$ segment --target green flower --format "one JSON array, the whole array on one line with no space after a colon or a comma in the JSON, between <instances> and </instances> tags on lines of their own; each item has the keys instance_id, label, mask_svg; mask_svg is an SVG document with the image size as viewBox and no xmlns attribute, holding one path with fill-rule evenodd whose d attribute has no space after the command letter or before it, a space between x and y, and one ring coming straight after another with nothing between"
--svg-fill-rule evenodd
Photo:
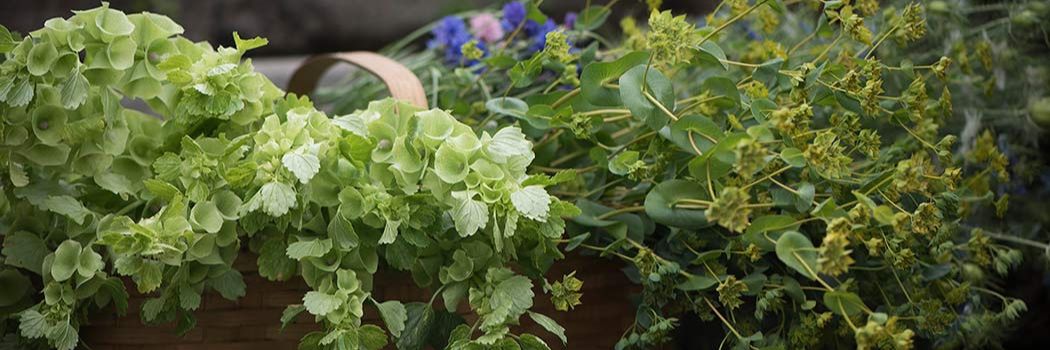
<instances>
[{"instance_id":1,"label":"green flower","mask_svg":"<svg viewBox=\"0 0 1050 350\"><path fill-rule=\"evenodd\" d=\"M484 51L480 49L479 44L477 40L471 40L461 45L460 50L464 59L468 61L478 60L484 56Z\"/></svg>"},{"instance_id":2,"label":"green flower","mask_svg":"<svg viewBox=\"0 0 1050 350\"><path fill-rule=\"evenodd\" d=\"M850 172L849 166L853 159L846 155L846 150L844 146L840 145L838 138L832 130L825 130L817 134L811 145L804 151L804 155L807 160L815 169L828 178L836 179L848 176Z\"/></svg>"},{"instance_id":3,"label":"green flower","mask_svg":"<svg viewBox=\"0 0 1050 350\"><path fill-rule=\"evenodd\" d=\"M647 36L647 45L656 60L672 65L689 62L693 57L700 42L701 38L694 25L689 22L685 15L675 16L669 11L658 12L654 10L650 15L648 22L650 27L650 31Z\"/></svg>"},{"instance_id":4,"label":"green flower","mask_svg":"<svg viewBox=\"0 0 1050 350\"><path fill-rule=\"evenodd\" d=\"M734 232L743 232L749 224L749 217L751 210L746 204L750 197L746 190L735 187L726 187L705 212L708 219L715 221L720 225Z\"/></svg>"},{"instance_id":5,"label":"green flower","mask_svg":"<svg viewBox=\"0 0 1050 350\"><path fill-rule=\"evenodd\" d=\"M818 263L820 266L820 271L828 274L832 276L837 276L842 274L848 272L849 266L853 264L854 260L850 257L849 238L852 224L845 218L835 218L828 225L825 236L819 249Z\"/></svg>"},{"instance_id":6,"label":"green flower","mask_svg":"<svg viewBox=\"0 0 1050 350\"><path fill-rule=\"evenodd\" d=\"M932 203L926 202L919 205L911 216L911 227L912 231L918 234L928 236L939 231L943 221L943 216L941 211Z\"/></svg>"},{"instance_id":7,"label":"green flower","mask_svg":"<svg viewBox=\"0 0 1050 350\"><path fill-rule=\"evenodd\" d=\"M574 277L576 271L564 276L561 281L557 281L550 285L551 298L556 310L563 311L568 311L581 303L580 299L583 295L580 292L584 282Z\"/></svg>"},{"instance_id":8,"label":"green flower","mask_svg":"<svg viewBox=\"0 0 1050 350\"><path fill-rule=\"evenodd\" d=\"M744 304L741 296L748 291L748 287L744 282L737 280L735 276L730 275L716 288L719 295L719 300L727 309L732 310L737 308Z\"/></svg>"},{"instance_id":9,"label":"green flower","mask_svg":"<svg viewBox=\"0 0 1050 350\"><path fill-rule=\"evenodd\" d=\"M734 168L737 174L746 179L751 177L766 165L766 158L768 151L762 144L755 140L749 138L740 142L735 149L736 157L736 162Z\"/></svg>"}]
</instances>

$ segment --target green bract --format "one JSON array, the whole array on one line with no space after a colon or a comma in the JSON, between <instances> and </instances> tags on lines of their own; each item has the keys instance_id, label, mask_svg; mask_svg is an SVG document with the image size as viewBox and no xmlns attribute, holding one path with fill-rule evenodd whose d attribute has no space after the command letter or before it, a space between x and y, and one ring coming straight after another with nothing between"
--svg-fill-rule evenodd
<instances>
[{"instance_id":1,"label":"green bract","mask_svg":"<svg viewBox=\"0 0 1050 350\"><path fill-rule=\"evenodd\" d=\"M232 265L245 245L258 254L259 274L277 281L300 275L312 289L299 305L290 305L282 318L285 323L303 310L315 316L325 331L305 337L306 346L377 349L392 341L380 327L362 324L367 303L375 304L386 328L402 349L419 349L433 341L444 342L463 318L453 313L463 300L484 320L481 334L460 336L481 344L516 343L509 331L533 305L533 283L560 254L556 247L565 226L563 217L576 215L575 207L550 196L545 187L556 182L526 174L535 154L521 129L511 126L479 134L444 110L425 110L387 98L353 113L330 119L304 98L286 96L241 57L246 51L266 44L265 39L243 39L234 34L235 48L214 47L177 36L183 29L164 16L147 13L128 15L104 5L64 19L53 19L23 39L0 30L13 44L0 46L0 129L4 136L0 149L3 241L0 298L0 314L16 320L19 337L2 337L17 348L40 345L67 350L79 344L78 329L86 314L112 304L125 313L128 296L120 276L129 276L139 291L150 296L141 309L145 323L178 321L180 333L189 330L204 291L213 290L230 300L244 295L246 286ZM445 308L372 299L373 277L381 264L409 272L420 287L440 291ZM143 99L161 119L121 107L122 99ZM541 314L529 314L561 337L561 328ZM31 292L29 280L39 281L43 291ZM520 341L534 346L540 340L529 335Z\"/></svg>"}]
</instances>

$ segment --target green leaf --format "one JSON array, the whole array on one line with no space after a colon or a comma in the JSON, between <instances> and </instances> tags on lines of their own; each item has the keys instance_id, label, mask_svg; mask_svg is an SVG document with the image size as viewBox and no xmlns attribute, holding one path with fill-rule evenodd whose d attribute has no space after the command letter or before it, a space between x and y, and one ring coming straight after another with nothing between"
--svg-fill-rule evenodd
<instances>
[{"instance_id":1,"label":"green leaf","mask_svg":"<svg viewBox=\"0 0 1050 350\"><path fill-rule=\"evenodd\" d=\"M490 112L499 115L503 115L510 116L521 119L525 119L529 109L529 105L520 99L512 97L500 97L488 100L485 104L486 109Z\"/></svg>"},{"instance_id":2,"label":"green leaf","mask_svg":"<svg viewBox=\"0 0 1050 350\"><path fill-rule=\"evenodd\" d=\"M574 30L591 31L601 26L607 19L611 13L610 7L604 6L598 6L597 5L588 7L579 13L575 25Z\"/></svg>"},{"instance_id":3,"label":"green leaf","mask_svg":"<svg viewBox=\"0 0 1050 350\"><path fill-rule=\"evenodd\" d=\"M504 127L498 131L493 136L487 147L488 152L495 157L496 161L516 156L528 155L532 153L531 144L518 127Z\"/></svg>"},{"instance_id":4,"label":"green leaf","mask_svg":"<svg viewBox=\"0 0 1050 350\"><path fill-rule=\"evenodd\" d=\"M544 222L547 220L550 209L551 197L542 186L535 185L531 185L518 190L511 194L511 201L517 211L526 217L537 221Z\"/></svg>"},{"instance_id":5,"label":"green leaf","mask_svg":"<svg viewBox=\"0 0 1050 350\"><path fill-rule=\"evenodd\" d=\"M306 310L306 306L299 304L295 305L290 305L285 308L280 319L282 331L287 325L293 322L297 318L299 314Z\"/></svg>"},{"instance_id":6,"label":"green leaf","mask_svg":"<svg viewBox=\"0 0 1050 350\"><path fill-rule=\"evenodd\" d=\"M73 350L79 342L79 336L77 330L68 322L60 322L48 330L47 334L47 338L50 344L54 346L56 350Z\"/></svg>"},{"instance_id":7,"label":"green leaf","mask_svg":"<svg viewBox=\"0 0 1050 350\"><path fill-rule=\"evenodd\" d=\"M304 240L290 244L287 249L286 253L288 257L297 260L301 260L306 257L321 257L328 253L332 248L332 239L311 239L309 240Z\"/></svg>"},{"instance_id":8,"label":"green leaf","mask_svg":"<svg viewBox=\"0 0 1050 350\"><path fill-rule=\"evenodd\" d=\"M672 85L669 79L655 67L648 67L644 65L638 65L621 76L619 81L620 89L620 96L625 106L630 110L632 115L643 120L653 130L659 130L668 124L671 119L669 113L673 113L675 108L675 97Z\"/></svg>"},{"instance_id":9,"label":"green leaf","mask_svg":"<svg viewBox=\"0 0 1050 350\"><path fill-rule=\"evenodd\" d=\"M45 336L47 332L51 327L44 315L43 315L35 309L29 309L22 312L19 317L19 329L22 336L31 339L38 339Z\"/></svg>"},{"instance_id":10,"label":"green leaf","mask_svg":"<svg viewBox=\"0 0 1050 350\"><path fill-rule=\"evenodd\" d=\"M252 212L261 209L267 214L274 217L280 217L296 206L296 191L290 186L280 182L273 181L266 184L245 204L245 212Z\"/></svg>"},{"instance_id":11,"label":"green leaf","mask_svg":"<svg viewBox=\"0 0 1050 350\"><path fill-rule=\"evenodd\" d=\"M623 176L631 173L638 169L644 167L645 163L639 160L640 153L636 151L624 151L619 154L610 161L608 165L609 171L614 174Z\"/></svg>"},{"instance_id":12,"label":"green leaf","mask_svg":"<svg viewBox=\"0 0 1050 350\"><path fill-rule=\"evenodd\" d=\"M693 199L710 200L709 196L700 184L685 180L674 179L663 182L654 187L647 195L644 203L646 214L656 222L675 227L691 229L696 229L711 226L706 217L704 210L674 208L675 203L681 199Z\"/></svg>"},{"instance_id":13,"label":"green leaf","mask_svg":"<svg viewBox=\"0 0 1050 350\"><path fill-rule=\"evenodd\" d=\"M706 290L714 286L719 283L719 280L706 275L694 275L689 276L686 280L676 286L680 290L689 292L692 291L697 291Z\"/></svg>"},{"instance_id":14,"label":"green leaf","mask_svg":"<svg viewBox=\"0 0 1050 350\"><path fill-rule=\"evenodd\" d=\"M787 147L782 150L780 154L780 158L787 164L793 167L800 168L805 167L806 163L806 160L801 150L793 147Z\"/></svg>"},{"instance_id":15,"label":"green leaf","mask_svg":"<svg viewBox=\"0 0 1050 350\"><path fill-rule=\"evenodd\" d=\"M320 316L324 316L338 309L342 305L343 300L337 296L317 291L308 291L303 299L304 305L308 312L314 315Z\"/></svg>"},{"instance_id":16,"label":"green leaf","mask_svg":"<svg viewBox=\"0 0 1050 350\"><path fill-rule=\"evenodd\" d=\"M3 242L3 248L0 252L7 259L3 262L8 265L25 269L41 275L41 269L44 258L48 253L48 249L44 241L37 235L24 231L17 231L4 237Z\"/></svg>"},{"instance_id":17,"label":"green leaf","mask_svg":"<svg viewBox=\"0 0 1050 350\"><path fill-rule=\"evenodd\" d=\"M383 320L391 334L395 337L400 337L406 326L407 314L405 307L401 302L395 300L391 300L380 303L376 302L376 305Z\"/></svg>"},{"instance_id":18,"label":"green leaf","mask_svg":"<svg viewBox=\"0 0 1050 350\"><path fill-rule=\"evenodd\" d=\"M606 84L618 79L626 72L632 68L645 63L649 58L649 53L636 51L627 54L612 62L596 62L586 65L581 74L580 94L589 103L598 106L618 106L622 104L619 92L612 88L607 87Z\"/></svg>"},{"instance_id":19,"label":"green leaf","mask_svg":"<svg viewBox=\"0 0 1050 350\"><path fill-rule=\"evenodd\" d=\"M565 344L567 343L567 339L565 335L565 329L554 320L547 316L534 312L529 311L528 314L530 318L540 325L549 332L555 335Z\"/></svg>"},{"instance_id":20,"label":"green leaf","mask_svg":"<svg viewBox=\"0 0 1050 350\"><path fill-rule=\"evenodd\" d=\"M428 338L433 329L435 317L435 313L432 307L427 303L417 303L410 303L406 305L406 319L404 332L398 337L396 345L399 350L422 350L426 344Z\"/></svg>"},{"instance_id":21,"label":"green leaf","mask_svg":"<svg viewBox=\"0 0 1050 350\"><path fill-rule=\"evenodd\" d=\"M134 194L132 182L128 178L121 174L113 172L105 172L94 176L94 180L97 185L103 189L122 196Z\"/></svg>"},{"instance_id":22,"label":"green leaf","mask_svg":"<svg viewBox=\"0 0 1050 350\"><path fill-rule=\"evenodd\" d=\"M51 196L46 199L43 204L48 210L68 217L78 224L83 224L86 216L94 214L90 210L86 209L77 199L66 195L59 196Z\"/></svg>"},{"instance_id":23,"label":"green leaf","mask_svg":"<svg viewBox=\"0 0 1050 350\"><path fill-rule=\"evenodd\" d=\"M266 38L256 37L249 39L242 39L239 35L237 31L233 33L236 49L242 54L250 50L257 48L262 47L268 44L268 40Z\"/></svg>"},{"instance_id":24,"label":"green leaf","mask_svg":"<svg viewBox=\"0 0 1050 350\"><path fill-rule=\"evenodd\" d=\"M230 269L212 280L211 283L212 287L224 298L228 300L235 300L245 295L246 287L242 276L240 272L234 269Z\"/></svg>"},{"instance_id":25,"label":"green leaf","mask_svg":"<svg viewBox=\"0 0 1050 350\"><path fill-rule=\"evenodd\" d=\"M30 280L15 269L5 269L0 272L0 308L5 308L15 304L23 299L32 286Z\"/></svg>"},{"instance_id":26,"label":"green leaf","mask_svg":"<svg viewBox=\"0 0 1050 350\"><path fill-rule=\"evenodd\" d=\"M777 241L775 249L778 258L788 266L811 279L815 279L820 278L814 274L819 273L817 261L817 251L806 236L796 231L789 231L781 235Z\"/></svg>"},{"instance_id":27,"label":"green leaf","mask_svg":"<svg viewBox=\"0 0 1050 350\"><path fill-rule=\"evenodd\" d=\"M851 316L856 315L865 310L868 310L863 301L855 293L844 291L835 291L826 292L823 297L823 301L828 310L838 315Z\"/></svg>"},{"instance_id":28,"label":"green leaf","mask_svg":"<svg viewBox=\"0 0 1050 350\"><path fill-rule=\"evenodd\" d=\"M380 350L387 346L389 341L385 332L377 326L369 324L366 324L359 328L358 330L361 348L367 350Z\"/></svg>"},{"instance_id":29,"label":"green leaf","mask_svg":"<svg viewBox=\"0 0 1050 350\"><path fill-rule=\"evenodd\" d=\"M67 240L60 244L55 253L54 261L51 266L51 276L57 281L61 282L69 279L77 270L78 263L80 256L82 246L79 242L71 240Z\"/></svg>"},{"instance_id":30,"label":"green leaf","mask_svg":"<svg viewBox=\"0 0 1050 350\"><path fill-rule=\"evenodd\" d=\"M288 279L295 275L298 265L296 261L289 258L286 253L287 248L282 239L270 239L265 241L260 250L257 262L260 276L275 281L283 281Z\"/></svg>"},{"instance_id":31,"label":"green leaf","mask_svg":"<svg viewBox=\"0 0 1050 350\"><path fill-rule=\"evenodd\" d=\"M293 151L286 154L282 157L282 163L284 167L291 171L302 184L306 184L320 171L320 161L317 155L319 148L319 144L313 144L300 147Z\"/></svg>"},{"instance_id":32,"label":"green leaf","mask_svg":"<svg viewBox=\"0 0 1050 350\"><path fill-rule=\"evenodd\" d=\"M550 350L550 347L540 338L530 334L522 334L518 339L520 345L523 350Z\"/></svg>"},{"instance_id":33,"label":"green leaf","mask_svg":"<svg viewBox=\"0 0 1050 350\"><path fill-rule=\"evenodd\" d=\"M467 237L473 235L479 230L484 229L489 219L488 207L482 202L466 196L466 194L462 194L460 199L453 212L453 220L457 231L461 237ZM453 193L453 197L457 196L457 193Z\"/></svg>"},{"instance_id":34,"label":"green leaf","mask_svg":"<svg viewBox=\"0 0 1050 350\"><path fill-rule=\"evenodd\" d=\"M735 81L721 76L714 76L705 80L702 85L702 89L708 91L714 96L724 97L713 101L714 104L727 108L731 108L740 105L741 97Z\"/></svg>"},{"instance_id":35,"label":"green leaf","mask_svg":"<svg viewBox=\"0 0 1050 350\"><path fill-rule=\"evenodd\" d=\"M724 70L728 70L728 64L724 62L727 58L723 50L713 41L706 41L700 45L698 57L701 62L709 64L722 66Z\"/></svg>"},{"instance_id":36,"label":"green leaf","mask_svg":"<svg viewBox=\"0 0 1050 350\"><path fill-rule=\"evenodd\" d=\"M35 86L27 79L20 79L6 95L6 100L8 104L14 107L19 107L28 105L35 95Z\"/></svg>"},{"instance_id":37,"label":"green leaf","mask_svg":"<svg viewBox=\"0 0 1050 350\"><path fill-rule=\"evenodd\" d=\"M84 103L87 99L90 86L88 80L79 71L67 77L60 85L60 102L64 108L71 110L75 109Z\"/></svg>"}]
</instances>

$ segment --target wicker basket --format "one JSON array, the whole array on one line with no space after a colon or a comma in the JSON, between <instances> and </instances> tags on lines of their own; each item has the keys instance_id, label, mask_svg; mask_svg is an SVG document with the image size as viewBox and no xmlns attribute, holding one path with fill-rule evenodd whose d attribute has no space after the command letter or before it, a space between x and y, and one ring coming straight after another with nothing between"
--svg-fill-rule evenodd
<instances>
[{"instance_id":1,"label":"wicker basket","mask_svg":"<svg viewBox=\"0 0 1050 350\"><path fill-rule=\"evenodd\" d=\"M139 313L142 302L148 297L131 291L128 314L122 317L111 314L95 314L89 324L82 327L82 336L86 345L95 350L241 350L296 349L299 341L306 333L320 329L308 315L304 315L282 330L279 319L286 305L300 303L308 288L299 278L286 282L271 282L257 275L256 256L244 251L233 264L243 274L247 289L246 295L235 302L223 299L217 293L207 292L203 298L201 308L196 311L197 326L181 337L176 335L174 325L148 326L142 324ZM570 312L557 312L538 286L535 291L538 296L535 310L552 317L565 327L570 346L562 347L559 340L525 317L519 330L540 335L554 348L591 349L612 349L620 334L634 319L634 310L629 296L638 289L620 271L621 265L612 261L595 257L571 254L549 271L548 278L555 278L572 271L584 282L582 304ZM426 94L418 78L406 67L381 55L368 52L348 52L321 55L310 58L294 73L289 83L288 91L299 94L312 93L323 73L330 67L341 62L349 63L376 75L389 89L391 96L423 107L427 106ZM408 274L381 269L375 277L373 295L379 300L427 301L431 292L417 288ZM366 323L381 323L374 309L366 309ZM473 316L465 314L469 321Z\"/></svg>"}]
</instances>

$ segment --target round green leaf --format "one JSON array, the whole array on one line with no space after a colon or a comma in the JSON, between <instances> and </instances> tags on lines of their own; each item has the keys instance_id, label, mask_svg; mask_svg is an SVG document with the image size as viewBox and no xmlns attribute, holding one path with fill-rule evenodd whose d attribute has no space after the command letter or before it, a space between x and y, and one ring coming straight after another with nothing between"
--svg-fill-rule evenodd
<instances>
[{"instance_id":1,"label":"round green leaf","mask_svg":"<svg viewBox=\"0 0 1050 350\"><path fill-rule=\"evenodd\" d=\"M635 117L641 118L652 130L659 130L668 124L671 118L667 113L675 111L675 98L671 81L656 68L643 65L638 65L621 76L619 82L621 99Z\"/></svg>"},{"instance_id":2,"label":"round green leaf","mask_svg":"<svg viewBox=\"0 0 1050 350\"><path fill-rule=\"evenodd\" d=\"M644 204L647 215L655 221L659 223L671 226L690 229L696 229L711 226L703 210L674 208L674 204L681 199L696 199L707 200L711 199L705 189L701 185L685 180L675 179L663 182L654 187L647 195Z\"/></svg>"},{"instance_id":3,"label":"round green leaf","mask_svg":"<svg viewBox=\"0 0 1050 350\"><path fill-rule=\"evenodd\" d=\"M776 244L775 250L778 258L788 266L811 279L819 278L814 273L819 273L817 261L818 255L816 250L808 238L804 235L796 231L789 231L781 235Z\"/></svg>"}]
</instances>

